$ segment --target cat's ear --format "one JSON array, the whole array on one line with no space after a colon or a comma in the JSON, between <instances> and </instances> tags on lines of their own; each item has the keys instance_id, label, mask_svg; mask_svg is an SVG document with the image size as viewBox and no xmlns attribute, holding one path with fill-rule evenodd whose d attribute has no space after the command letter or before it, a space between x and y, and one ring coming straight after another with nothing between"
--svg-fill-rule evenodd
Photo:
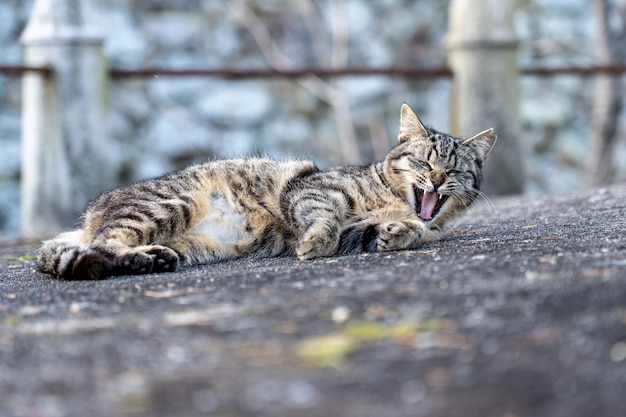
<instances>
[{"instance_id":1,"label":"cat's ear","mask_svg":"<svg viewBox=\"0 0 626 417\"><path fill-rule=\"evenodd\" d=\"M473 148L478 154L482 161L484 161L496 141L497 137L494 133L494 129L490 128L462 141L461 144Z\"/></svg>"},{"instance_id":2,"label":"cat's ear","mask_svg":"<svg viewBox=\"0 0 626 417\"><path fill-rule=\"evenodd\" d=\"M426 138L428 135L428 131L408 104L403 103L401 110L401 116L400 129L398 137L399 143L403 143L411 139L422 138Z\"/></svg>"}]
</instances>

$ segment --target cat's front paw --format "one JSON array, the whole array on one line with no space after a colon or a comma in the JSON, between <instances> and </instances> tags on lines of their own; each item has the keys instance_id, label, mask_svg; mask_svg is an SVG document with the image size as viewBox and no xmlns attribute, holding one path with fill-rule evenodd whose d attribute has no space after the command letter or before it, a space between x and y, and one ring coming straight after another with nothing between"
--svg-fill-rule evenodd
<instances>
[{"instance_id":1,"label":"cat's front paw","mask_svg":"<svg viewBox=\"0 0 626 417\"><path fill-rule=\"evenodd\" d=\"M319 231L315 229L309 229L301 239L297 246L296 251L298 258L302 260L306 260L320 257L324 257L333 255L337 252L338 244L338 239L328 234L328 232L323 231Z\"/></svg>"},{"instance_id":2,"label":"cat's front paw","mask_svg":"<svg viewBox=\"0 0 626 417\"><path fill-rule=\"evenodd\" d=\"M392 251L412 248L418 245L424 233L424 227L422 223L418 222L388 222L380 225L377 241L377 247L379 251Z\"/></svg>"}]
</instances>

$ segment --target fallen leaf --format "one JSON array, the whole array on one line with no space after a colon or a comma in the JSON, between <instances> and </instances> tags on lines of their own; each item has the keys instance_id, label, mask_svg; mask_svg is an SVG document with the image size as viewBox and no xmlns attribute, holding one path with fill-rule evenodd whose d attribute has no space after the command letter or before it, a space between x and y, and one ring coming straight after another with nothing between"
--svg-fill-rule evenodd
<instances>
[{"instance_id":1,"label":"fallen leaf","mask_svg":"<svg viewBox=\"0 0 626 417\"><path fill-rule=\"evenodd\" d=\"M448 320L431 319L424 321L408 321L389 324L381 322L349 322L338 332L323 336L306 339L298 344L295 352L307 365L322 367L339 367L346 356L362 344L367 342L385 339L398 344L414 346L414 342L421 333L433 333L437 336L442 332L446 334L433 347L444 347L466 349L468 344L465 336L453 332L457 326Z\"/></svg>"},{"instance_id":2,"label":"fallen leaf","mask_svg":"<svg viewBox=\"0 0 626 417\"><path fill-rule=\"evenodd\" d=\"M479 238L481 239L465 240L460 240L460 242L467 243L476 243L489 241L492 239L490 238Z\"/></svg>"},{"instance_id":3,"label":"fallen leaf","mask_svg":"<svg viewBox=\"0 0 626 417\"><path fill-rule=\"evenodd\" d=\"M193 326L205 326L211 324L215 318L232 317L237 310L232 304L217 304L206 309L200 310L188 310L166 313L163 319L163 324L168 327Z\"/></svg>"},{"instance_id":4,"label":"fallen leaf","mask_svg":"<svg viewBox=\"0 0 626 417\"><path fill-rule=\"evenodd\" d=\"M471 234L477 233L481 233L485 231L484 229L470 229L472 230L468 230L467 233L473 233Z\"/></svg>"},{"instance_id":5,"label":"fallen leaf","mask_svg":"<svg viewBox=\"0 0 626 417\"><path fill-rule=\"evenodd\" d=\"M521 227L523 228L521 229L531 229L537 227L537 225L526 225Z\"/></svg>"},{"instance_id":6,"label":"fallen leaf","mask_svg":"<svg viewBox=\"0 0 626 417\"><path fill-rule=\"evenodd\" d=\"M143 293L144 296L152 298L168 298L196 293L199 291L193 288L188 288L184 289L174 290L170 289L163 291L157 291L145 290Z\"/></svg>"},{"instance_id":7,"label":"fallen leaf","mask_svg":"<svg viewBox=\"0 0 626 417\"><path fill-rule=\"evenodd\" d=\"M536 329L532 331L521 336L518 341L519 345L525 348L534 348L553 344L559 339L559 335L558 331L552 328L542 328L540 329Z\"/></svg>"},{"instance_id":8,"label":"fallen leaf","mask_svg":"<svg viewBox=\"0 0 626 417\"><path fill-rule=\"evenodd\" d=\"M297 345L296 350L296 354L307 363L314 366L325 367L338 367L341 363L346 355L355 349L359 343L351 337L343 334L333 334L331 335L318 337L304 340Z\"/></svg>"},{"instance_id":9,"label":"fallen leaf","mask_svg":"<svg viewBox=\"0 0 626 417\"><path fill-rule=\"evenodd\" d=\"M610 268L585 268L581 271L583 276L589 277L600 278L607 278L612 276L614 271Z\"/></svg>"},{"instance_id":10,"label":"fallen leaf","mask_svg":"<svg viewBox=\"0 0 626 417\"><path fill-rule=\"evenodd\" d=\"M31 316L39 314L43 309L43 307L31 306L25 306L21 308L20 307L19 314L22 316Z\"/></svg>"},{"instance_id":11,"label":"fallen leaf","mask_svg":"<svg viewBox=\"0 0 626 417\"><path fill-rule=\"evenodd\" d=\"M347 324L344 329L344 333L356 339L365 341L386 338L402 339L415 336L415 334L422 332L437 331L442 327L442 320L433 319L424 321L405 321L392 324L388 324L379 322L352 322Z\"/></svg>"},{"instance_id":12,"label":"fallen leaf","mask_svg":"<svg viewBox=\"0 0 626 417\"><path fill-rule=\"evenodd\" d=\"M11 257L5 258L5 261L27 261L36 260L37 257L33 255L23 255L25 256Z\"/></svg>"},{"instance_id":13,"label":"fallen leaf","mask_svg":"<svg viewBox=\"0 0 626 417\"><path fill-rule=\"evenodd\" d=\"M547 263L552 265L556 264L556 258L552 257L541 257L537 259L539 263Z\"/></svg>"},{"instance_id":14,"label":"fallen leaf","mask_svg":"<svg viewBox=\"0 0 626 417\"><path fill-rule=\"evenodd\" d=\"M423 250L413 251L413 253L426 254L431 254L436 253L440 250L438 249L433 249L431 250Z\"/></svg>"},{"instance_id":15,"label":"fallen leaf","mask_svg":"<svg viewBox=\"0 0 626 417\"><path fill-rule=\"evenodd\" d=\"M113 318L93 318L85 319L73 318L59 321L47 320L36 322L26 322L19 324L18 330L20 334L35 335L70 335L79 333L94 332L98 332L111 329L119 324Z\"/></svg>"},{"instance_id":16,"label":"fallen leaf","mask_svg":"<svg viewBox=\"0 0 626 417\"><path fill-rule=\"evenodd\" d=\"M10 327L14 327L20 324L21 320L21 318L15 315L9 315L4 318L4 323L5 325Z\"/></svg>"}]
</instances>

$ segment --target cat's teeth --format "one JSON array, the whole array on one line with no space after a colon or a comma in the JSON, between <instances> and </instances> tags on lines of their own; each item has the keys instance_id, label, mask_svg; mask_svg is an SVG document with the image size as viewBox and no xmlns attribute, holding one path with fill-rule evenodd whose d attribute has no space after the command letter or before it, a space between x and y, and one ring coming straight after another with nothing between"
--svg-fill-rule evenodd
<instances>
[{"instance_id":1,"label":"cat's teeth","mask_svg":"<svg viewBox=\"0 0 626 417\"><path fill-rule=\"evenodd\" d=\"M441 200L443 196L442 194L439 194L439 200Z\"/></svg>"}]
</instances>

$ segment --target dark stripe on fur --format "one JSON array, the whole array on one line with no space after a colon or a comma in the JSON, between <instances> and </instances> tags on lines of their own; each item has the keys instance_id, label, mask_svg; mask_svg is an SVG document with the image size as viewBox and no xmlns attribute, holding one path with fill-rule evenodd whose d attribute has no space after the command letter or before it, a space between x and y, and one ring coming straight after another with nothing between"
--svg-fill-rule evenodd
<instances>
[{"instance_id":1,"label":"dark stripe on fur","mask_svg":"<svg viewBox=\"0 0 626 417\"><path fill-rule=\"evenodd\" d=\"M354 224L343 230L340 236L338 252L343 254L367 252L373 252L377 250L377 242L378 232L374 224Z\"/></svg>"}]
</instances>

